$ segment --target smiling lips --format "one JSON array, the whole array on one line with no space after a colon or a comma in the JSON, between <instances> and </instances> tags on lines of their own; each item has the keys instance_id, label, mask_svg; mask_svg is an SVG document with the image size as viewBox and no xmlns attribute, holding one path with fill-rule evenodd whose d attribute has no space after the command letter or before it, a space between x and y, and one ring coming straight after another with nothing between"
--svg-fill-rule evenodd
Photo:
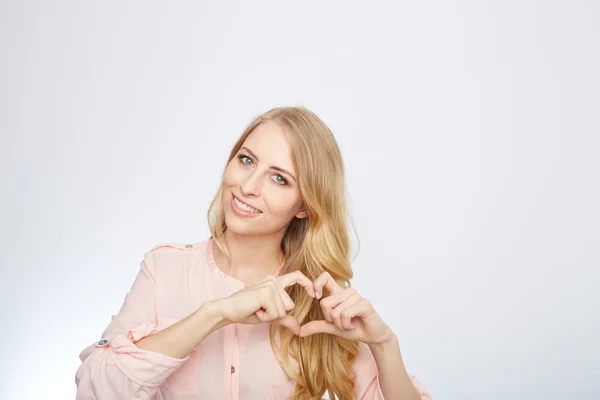
<instances>
[{"instance_id":1,"label":"smiling lips","mask_svg":"<svg viewBox=\"0 0 600 400\"><path fill-rule=\"evenodd\" d=\"M262 213L260 210L254 208L243 202L236 197L232 194L231 206L233 210L236 214L240 216L247 217L256 216Z\"/></svg>"}]
</instances>

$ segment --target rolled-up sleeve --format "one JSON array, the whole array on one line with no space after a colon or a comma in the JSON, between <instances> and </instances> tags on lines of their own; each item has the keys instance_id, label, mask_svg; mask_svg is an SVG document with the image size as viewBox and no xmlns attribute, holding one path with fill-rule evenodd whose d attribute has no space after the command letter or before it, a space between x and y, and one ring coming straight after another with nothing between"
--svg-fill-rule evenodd
<instances>
[{"instance_id":1,"label":"rolled-up sleeve","mask_svg":"<svg viewBox=\"0 0 600 400\"><path fill-rule=\"evenodd\" d=\"M180 366L189 358L177 359L160 353L138 348L136 342L166 327L159 327L156 314L156 268L151 251L145 255L139 272L123 303L118 315L112 317L112 321L103 333L102 338L82 351L80 357L82 363L76 373L77 400L108 399L114 400L125 399L150 399L156 392L161 384Z\"/></svg>"}]
</instances>

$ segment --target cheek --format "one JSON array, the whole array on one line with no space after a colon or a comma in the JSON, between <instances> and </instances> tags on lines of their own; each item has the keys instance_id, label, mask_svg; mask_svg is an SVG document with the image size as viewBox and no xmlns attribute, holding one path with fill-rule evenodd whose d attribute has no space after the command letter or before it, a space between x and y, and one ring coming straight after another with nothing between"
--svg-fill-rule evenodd
<instances>
[{"instance_id":1,"label":"cheek","mask_svg":"<svg viewBox=\"0 0 600 400\"><path fill-rule=\"evenodd\" d=\"M233 164L236 160L233 160L226 169L225 173L223 177L223 183L225 187L229 187L234 186L239 183L242 179L243 174L237 166Z\"/></svg>"},{"instance_id":2,"label":"cheek","mask_svg":"<svg viewBox=\"0 0 600 400\"><path fill-rule=\"evenodd\" d=\"M281 189L283 188L273 188L266 193L263 191L264 200L268 208L269 212L275 215L279 215L287 218L294 215L298 212L300 205L300 195L296 191Z\"/></svg>"}]
</instances>

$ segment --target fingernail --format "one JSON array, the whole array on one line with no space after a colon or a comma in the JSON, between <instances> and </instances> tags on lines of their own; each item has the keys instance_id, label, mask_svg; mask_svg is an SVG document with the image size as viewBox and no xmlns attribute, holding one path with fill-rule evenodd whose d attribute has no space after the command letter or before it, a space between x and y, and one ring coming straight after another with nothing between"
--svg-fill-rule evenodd
<instances>
[{"instance_id":1,"label":"fingernail","mask_svg":"<svg viewBox=\"0 0 600 400\"><path fill-rule=\"evenodd\" d=\"M321 298L321 293L317 292L315 292L316 298L319 299Z\"/></svg>"}]
</instances>

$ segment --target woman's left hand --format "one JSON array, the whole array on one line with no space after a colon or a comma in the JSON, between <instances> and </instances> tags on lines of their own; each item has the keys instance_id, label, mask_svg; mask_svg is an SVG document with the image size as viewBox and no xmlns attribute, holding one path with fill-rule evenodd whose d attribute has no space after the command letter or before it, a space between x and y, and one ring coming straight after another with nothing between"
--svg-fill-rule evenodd
<instances>
[{"instance_id":1,"label":"woman's left hand","mask_svg":"<svg viewBox=\"0 0 600 400\"><path fill-rule=\"evenodd\" d=\"M333 279L329 273L324 272L312 283L318 298L323 295L323 287L328 290L329 296L321 300L320 304L326 320L310 321L301 327L299 336L303 337L318 333L325 333L337 335L346 339L359 341L369 344L381 344L394 337L392 330L386 325L368 300L362 297L352 288L343 288Z\"/></svg>"}]
</instances>

